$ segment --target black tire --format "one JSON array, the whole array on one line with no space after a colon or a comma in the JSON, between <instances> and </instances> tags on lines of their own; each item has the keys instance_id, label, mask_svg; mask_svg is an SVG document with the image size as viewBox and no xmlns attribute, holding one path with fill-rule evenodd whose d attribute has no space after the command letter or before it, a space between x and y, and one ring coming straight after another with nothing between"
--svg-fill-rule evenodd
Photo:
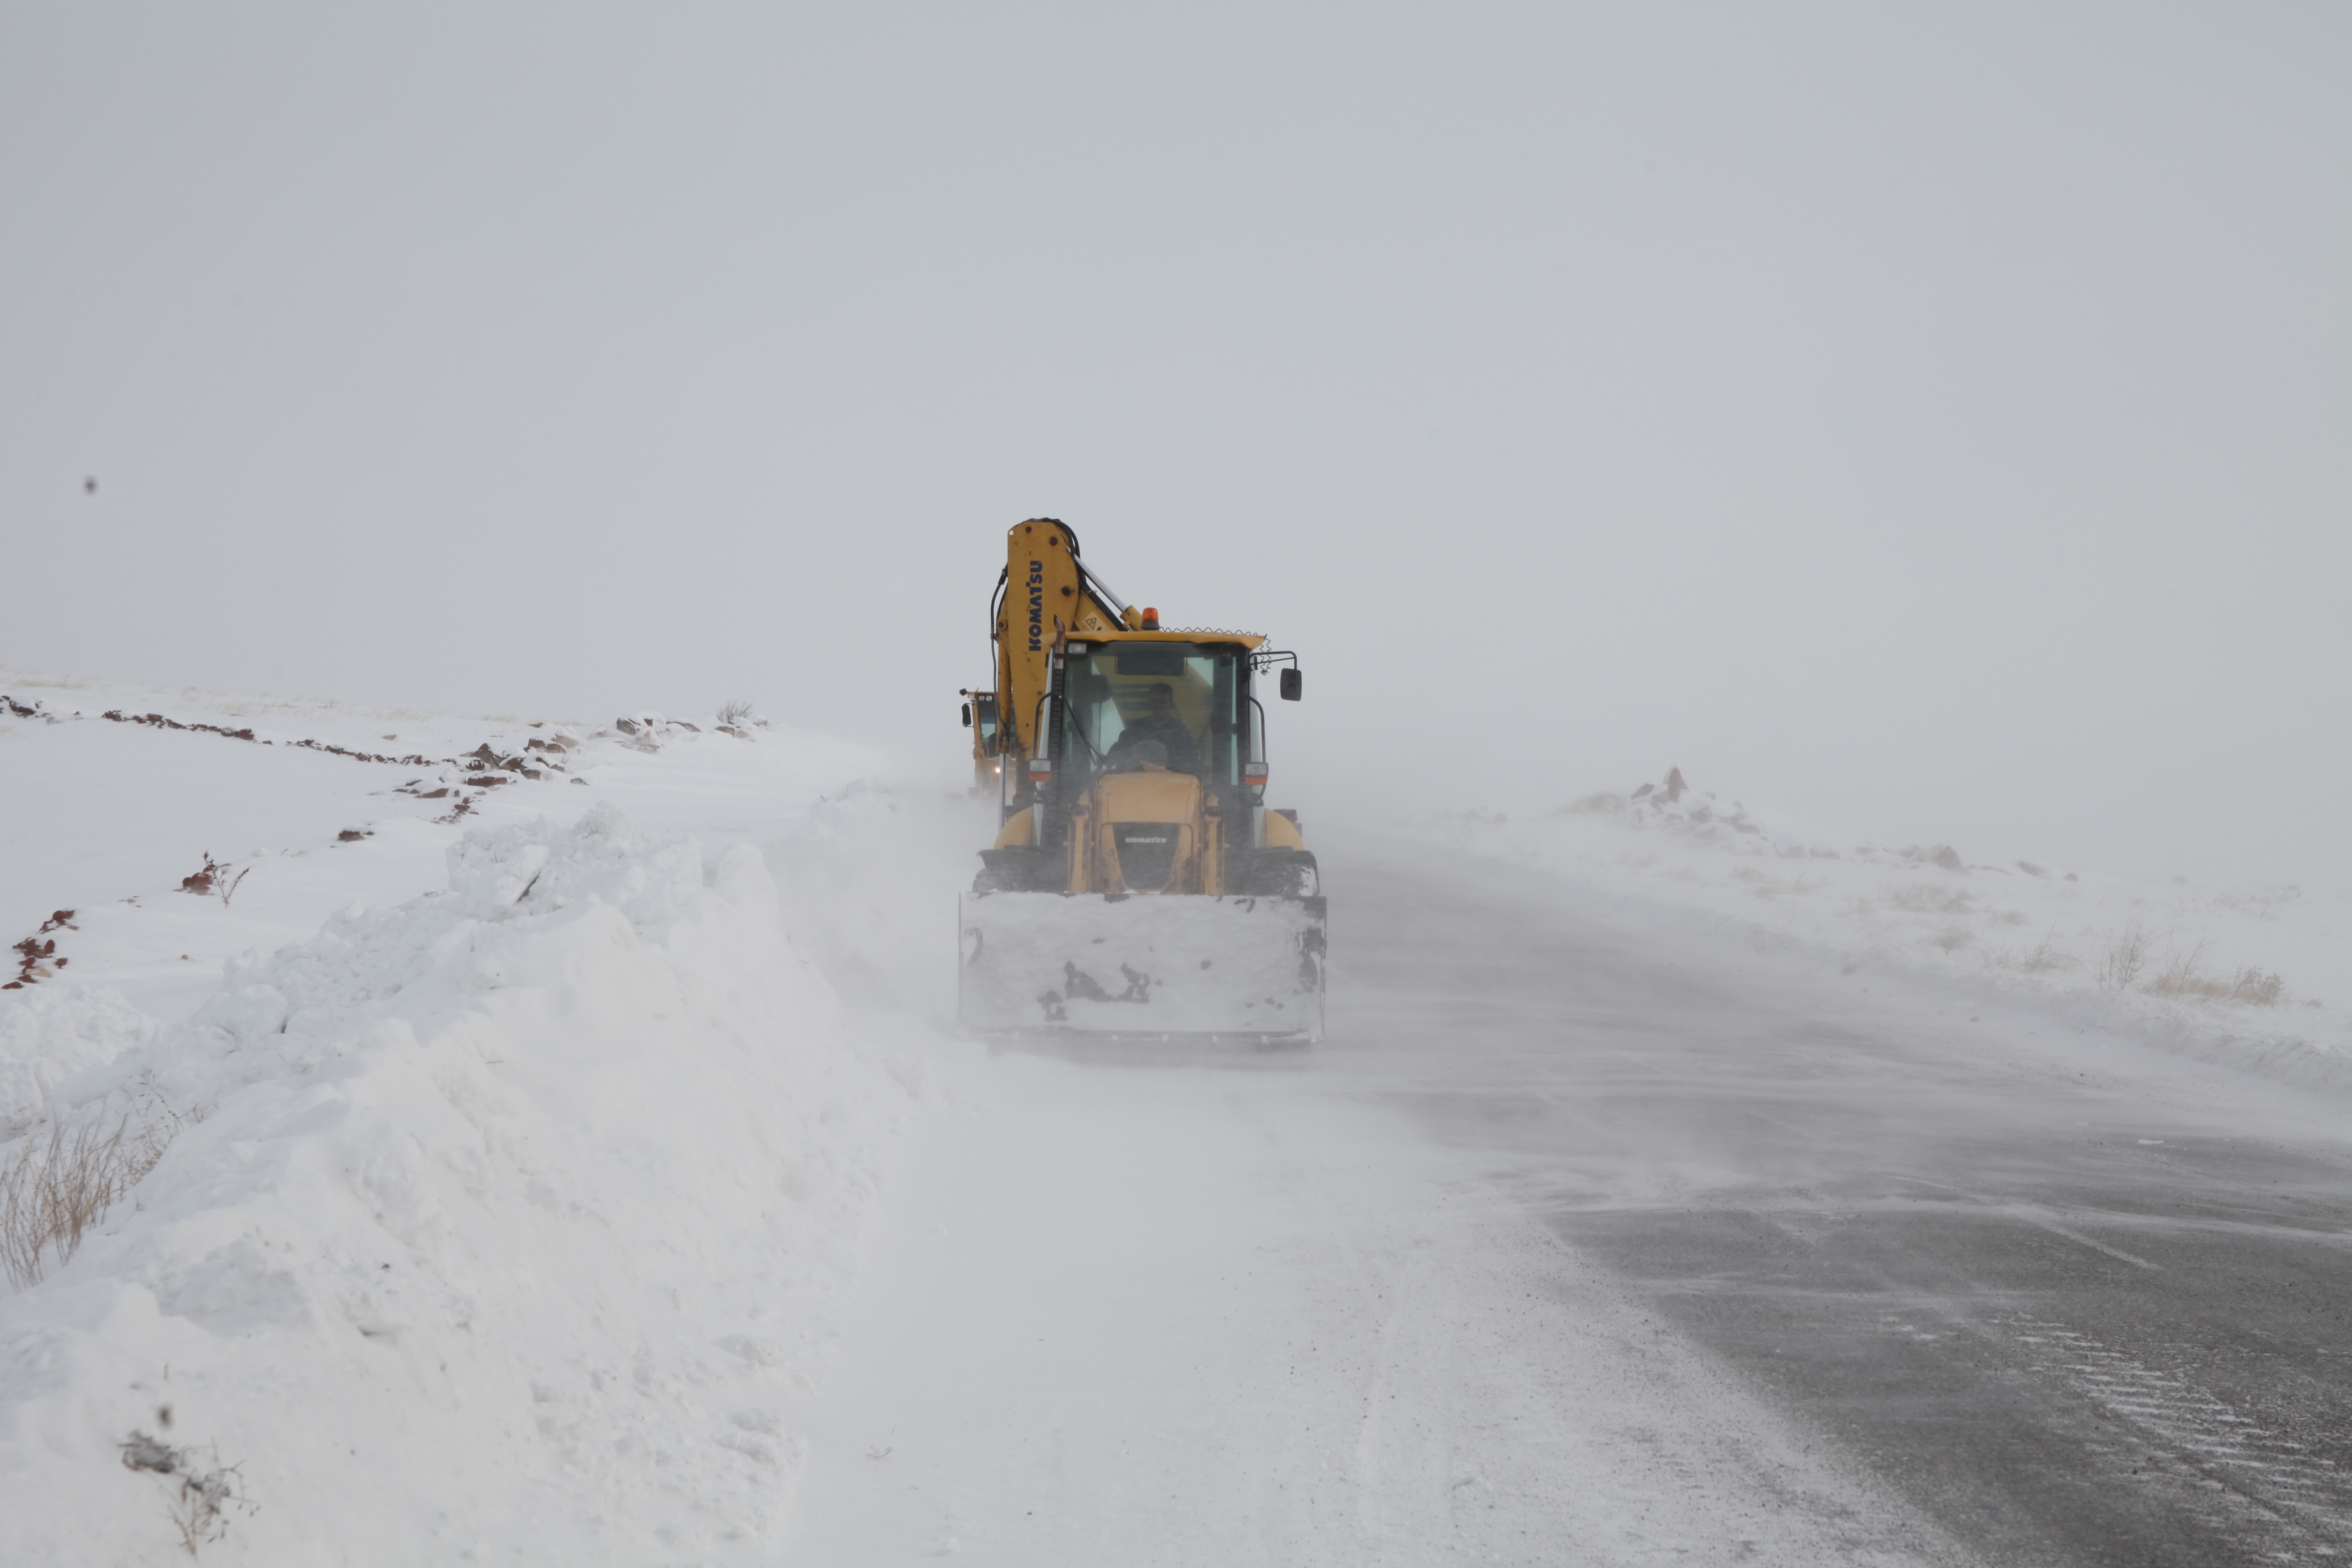
<instances>
[{"instance_id":1,"label":"black tire","mask_svg":"<svg viewBox=\"0 0 2352 1568\"><path fill-rule=\"evenodd\" d=\"M1319 872L1315 856L1309 851L1283 848L1256 850L1243 866L1239 891L1250 896L1303 898L1319 894Z\"/></svg>"},{"instance_id":2,"label":"black tire","mask_svg":"<svg viewBox=\"0 0 2352 1568\"><path fill-rule=\"evenodd\" d=\"M972 883L973 892L980 893L1034 890L1038 883L1041 858L1040 850L1032 845L980 850L984 864Z\"/></svg>"}]
</instances>

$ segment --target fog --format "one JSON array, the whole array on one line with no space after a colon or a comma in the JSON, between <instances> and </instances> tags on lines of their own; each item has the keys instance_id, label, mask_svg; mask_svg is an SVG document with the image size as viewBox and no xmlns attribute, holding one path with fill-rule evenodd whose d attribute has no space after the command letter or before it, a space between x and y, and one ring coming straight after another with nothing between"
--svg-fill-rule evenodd
<instances>
[{"instance_id":1,"label":"fog","mask_svg":"<svg viewBox=\"0 0 2352 1568\"><path fill-rule=\"evenodd\" d=\"M1321 817L1537 809L1680 766L1693 778L1843 832L2138 871L2352 887L2347 814L2352 385L2352 16L2331 5L1191 7L1179 14L1074 7L316 8L7 5L0 26L0 510L9 579L0 662L21 668L505 712L695 711L749 697L772 718L886 745L917 778L955 778L954 689L986 679L985 608L1010 523L1065 518L1106 580L1171 623L1262 629L1302 655L1307 700L1276 715L1276 795Z\"/></svg>"}]
</instances>

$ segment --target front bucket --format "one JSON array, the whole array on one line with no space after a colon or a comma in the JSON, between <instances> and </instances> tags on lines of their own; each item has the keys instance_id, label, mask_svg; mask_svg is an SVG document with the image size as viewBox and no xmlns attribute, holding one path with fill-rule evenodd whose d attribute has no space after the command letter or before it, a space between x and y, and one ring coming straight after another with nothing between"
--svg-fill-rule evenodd
<instances>
[{"instance_id":1,"label":"front bucket","mask_svg":"<svg viewBox=\"0 0 2352 1568\"><path fill-rule=\"evenodd\" d=\"M1322 1036L1326 904L1322 897L1297 898L990 892L961 895L959 1019L969 1032L985 1035L1164 1037L1196 1037L1309 1042Z\"/></svg>"}]
</instances>

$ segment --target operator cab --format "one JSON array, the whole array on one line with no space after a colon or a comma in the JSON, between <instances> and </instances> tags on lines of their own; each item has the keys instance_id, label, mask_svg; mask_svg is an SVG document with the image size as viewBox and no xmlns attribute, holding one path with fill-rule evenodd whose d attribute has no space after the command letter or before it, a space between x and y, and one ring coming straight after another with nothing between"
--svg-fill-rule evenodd
<instances>
[{"instance_id":1,"label":"operator cab","mask_svg":"<svg viewBox=\"0 0 2352 1568\"><path fill-rule=\"evenodd\" d=\"M1240 645L1163 641L1074 641L1065 649L1058 773L1078 788L1102 773L1161 768L1192 774L1212 787L1237 786L1248 736L1239 716L1247 713L1247 650Z\"/></svg>"},{"instance_id":2,"label":"operator cab","mask_svg":"<svg viewBox=\"0 0 2352 1568\"><path fill-rule=\"evenodd\" d=\"M1029 764L1010 758L1003 770L1001 807L1007 818L1041 799L1035 785L1051 775L1049 796L1067 805L1107 774L1163 771L1197 777L1205 790L1236 810L1260 805L1266 778L1265 714L1258 695L1266 668L1286 661L1281 695L1296 700L1295 656L1264 650L1261 637L1232 640L1148 631L1067 639L1051 691L1041 704L1041 742Z\"/></svg>"},{"instance_id":3,"label":"operator cab","mask_svg":"<svg viewBox=\"0 0 2352 1568\"><path fill-rule=\"evenodd\" d=\"M958 694L964 699L961 711L962 725L973 731L971 752L974 767L973 795L998 790L1004 771L1002 742L999 738L999 708L995 692L961 688Z\"/></svg>"}]
</instances>

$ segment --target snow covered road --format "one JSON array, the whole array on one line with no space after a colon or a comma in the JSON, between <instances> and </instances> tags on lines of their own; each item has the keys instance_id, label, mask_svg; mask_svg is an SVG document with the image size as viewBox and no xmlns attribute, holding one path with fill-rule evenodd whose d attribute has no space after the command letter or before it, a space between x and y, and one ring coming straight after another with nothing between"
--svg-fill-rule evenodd
<instances>
[{"instance_id":1,"label":"snow covered road","mask_svg":"<svg viewBox=\"0 0 2352 1568\"><path fill-rule=\"evenodd\" d=\"M815 1563L915 1562L937 1554L991 1563L1665 1563L1727 1559L1794 1563L1945 1562L1908 1512L1827 1463L1606 1278L1427 1145L1408 1123L1331 1094L1313 1067L1103 1066L1013 1058L965 1065L961 1116L920 1157L873 1271L805 1487L795 1559Z\"/></svg>"},{"instance_id":2,"label":"snow covered road","mask_svg":"<svg viewBox=\"0 0 2352 1568\"><path fill-rule=\"evenodd\" d=\"M1589 1260L1608 1269L1779 1413L1863 1465L1984 1561L2014 1563L2307 1562L2352 1545L2352 1164L2340 1104L2079 1029L2023 1004L2004 1011L1724 933L1633 920L1613 901L1507 868L1394 855L1351 879L1347 941L1348 1074L1467 1155Z\"/></svg>"},{"instance_id":3,"label":"snow covered road","mask_svg":"<svg viewBox=\"0 0 2352 1568\"><path fill-rule=\"evenodd\" d=\"M940 1060L954 1110L907 1173L825 1403L794 1541L800 1561L1039 1563L2249 1563L2314 1560L2352 1543L2347 1426L2352 1161L2327 1111L2265 1083L2021 1012L1954 1012L1934 994L1756 952L1735 936L1664 931L1541 874L1387 845L1332 855L1334 1038L1311 1054L1125 1062L959 1053Z\"/></svg>"}]
</instances>

